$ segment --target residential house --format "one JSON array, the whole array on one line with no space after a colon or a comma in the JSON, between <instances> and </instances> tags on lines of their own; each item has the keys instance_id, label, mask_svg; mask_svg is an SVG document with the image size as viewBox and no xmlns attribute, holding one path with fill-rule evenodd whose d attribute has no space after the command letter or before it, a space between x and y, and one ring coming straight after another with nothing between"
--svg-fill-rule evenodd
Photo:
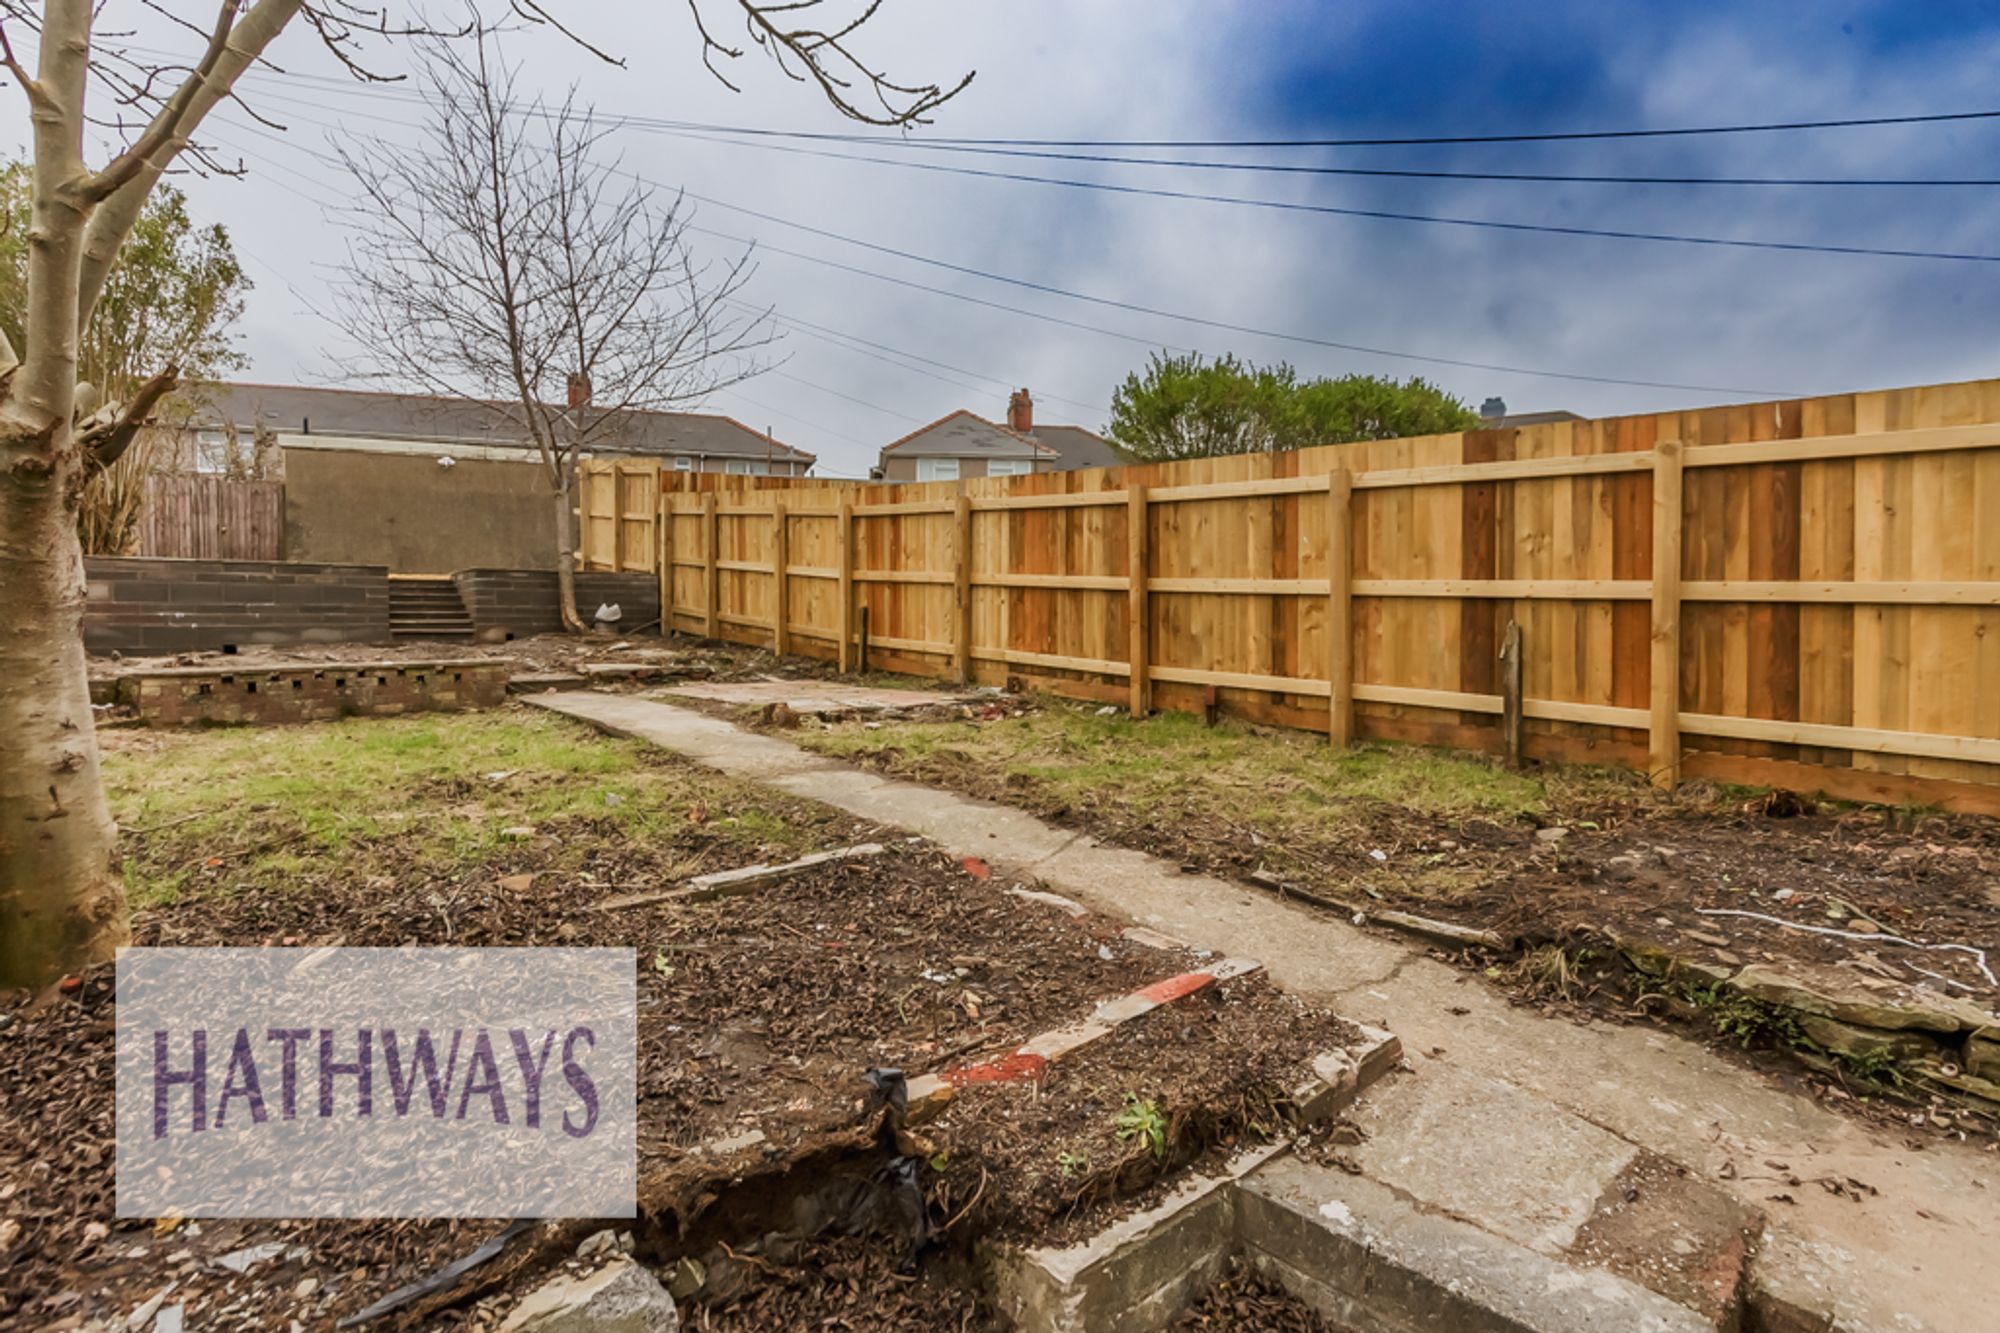
<instances>
[{"instance_id":1,"label":"residential house","mask_svg":"<svg viewBox=\"0 0 2000 1333\"><path fill-rule=\"evenodd\" d=\"M1024 387L1011 395L1006 425L989 421L967 410L956 411L882 448L875 475L887 481L941 481L1117 466L1129 461L1110 441L1080 426L1035 425L1032 397Z\"/></svg>"},{"instance_id":2,"label":"residential house","mask_svg":"<svg viewBox=\"0 0 2000 1333\"><path fill-rule=\"evenodd\" d=\"M192 447L206 461L230 449L278 456L275 471L285 482L284 554L290 560L387 564L397 573L440 573L471 568L549 569L555 564L555 524L546 475L533 442L493 411L451 398L301 386L224 384L197 407L177 453ZM632 412L590 448L591 454L657 457L666 469L748 475L805 475L816 457L723 415L696 412Z\"/></svg>"}]
</instances>

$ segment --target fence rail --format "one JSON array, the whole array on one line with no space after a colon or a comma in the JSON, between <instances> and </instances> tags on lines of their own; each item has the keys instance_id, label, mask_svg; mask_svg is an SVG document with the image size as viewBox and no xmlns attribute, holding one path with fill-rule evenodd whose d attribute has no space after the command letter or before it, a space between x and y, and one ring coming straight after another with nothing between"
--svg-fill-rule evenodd
<instances>
[{"instance_id":1,"label":"fence rail","mask_svg":"<svg viewBox=\"0 0 2000 1333\"><path fill-rule=\"evenodd\" d=\"M1367 735L1496 750L1504 704L1498 648L1510 620L1523 630L1522 711L1529 753L1638 767L1665 785L1685 777L1818 788L1863 799L1927 801L2000 814L2000 381L1109 470L897 487L664 478L649 517L623 477L616 561L661 571L668 626L788 650L972 681L1031 674L1059 691L1150 709L1219 706L1268 721L1321 727L1339 744Z\"/></svg>"}]
</instances>

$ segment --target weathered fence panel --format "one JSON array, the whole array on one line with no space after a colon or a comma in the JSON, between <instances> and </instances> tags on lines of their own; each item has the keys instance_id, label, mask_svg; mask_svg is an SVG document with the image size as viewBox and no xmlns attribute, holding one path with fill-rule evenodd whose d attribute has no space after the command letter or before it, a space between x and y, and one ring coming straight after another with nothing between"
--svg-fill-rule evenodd
<instances>
[{"instance_id":1,"label":"weathered fence panel","mask_svg":"<svg viewBox=\"0 0 2000 1333\"><path fill-rule=\"evenodd\" d=\"M235 481L207 475L154 475L147 478L145 503L139 518L137 556L239 560L282 560L284 483L276 481Z\"/></svg>"},{"instance_id":2,"label":"weathered fence panel","mask_svg":"<svg viewBox=\"0 0 2000 1333\"><path fill-rule=\"evenodd\" d=\"M642 568L659 568L673 628L772 645L780 577L791 651L849 659L866 609L871 666L990 681L1021 675L1075 696L1193 711L1212 687L1227 711L1330 733L1499 750L1499 646L1510 621L1522 627L1525 747L1532 756L1630 765L1666 785L1685 777L1789 785L1867 799L1931 801L2000 813L2000 380L1147 466L926 485L850 485L668 475ZM630 541L601 557L631 560Z\"/></svg>"}]
</instances>

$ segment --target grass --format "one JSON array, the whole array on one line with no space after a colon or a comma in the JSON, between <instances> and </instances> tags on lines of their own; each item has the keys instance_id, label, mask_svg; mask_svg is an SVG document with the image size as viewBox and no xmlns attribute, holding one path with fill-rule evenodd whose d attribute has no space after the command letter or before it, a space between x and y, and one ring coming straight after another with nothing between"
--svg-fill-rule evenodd
<instances>
[{"instance_id":1,"label":"grass","mask_svg":"<svg viewBox=\"0 0 2000 1333\"><path fill-rule=\"evenodd\" d=\"M512 710L342 721L281 728L246 728L142 734L105 756L105 776L114 812L121 824L126 889L138 907L191 894L257 888L296 889L330 877L368 877L390 859L399 873L446 877L504 856L523 834L587 827L596 843L684 841L693 824L724 848L803 850L810 832L751 789L694 768L639 743L602 737L560 718Z\"/></svg>"},{"instance_id":2,"label":"grass","mask_svg":"<svg viewBox=\"0 0 2000 1333\"><path fill-rule=\"evenodd\" d=\"M1190 794L1210 793L1215 803L1252 822L1308 818L1357 801L1379 802L1442 816L1481 816L1498 819L1547 814L1556 807L1616 790L1631 792L1635 781L1628 775L1595 769L1557 769L1531 775L1512 773L1486 758L1393 744L1365 744L1338 752L1308 733L1262 728L1227 719L1212 728L1190 714L1163 714L1140 722L1057 701L1021 717L982 722L886 724L873 731L853 725L800 734L802 743L827 753L850 755L893 749L906 761L967 761L1027 783L1056 800L1080 805L1107 793L1136 810L1181 806Z\"/></svg>"}]
</instances>

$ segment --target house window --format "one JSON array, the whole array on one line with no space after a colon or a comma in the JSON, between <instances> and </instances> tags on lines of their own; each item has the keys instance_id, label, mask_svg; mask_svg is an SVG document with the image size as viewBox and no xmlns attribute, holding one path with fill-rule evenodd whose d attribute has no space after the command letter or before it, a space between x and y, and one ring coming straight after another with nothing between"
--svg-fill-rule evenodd
<instances>
[{"instance_id":1,"label":"house window","mask_svg":"<svg viewBox=\"0 0 2000 1333\"><path fill-rule=\"evenodd\" d=\"M1027 475L1032 474L1033 466L1032 460L1004 459L989 460L988 475L993 477Z\"/></svg>"},{"instance_id":2,"label":"house window","mask_svg":"<svg viewBox=\"0 0 2000 1333\"><path fill-rule=\"evenodd\" d=\"M728 475L760 476L769 475L769 466L765 462L741 459L731 459L726 462L725 469Z\"/></svg>"},{"instance_id":3,"label":"house window","mask_svg":"<svg viewBox=\"0 0 2000 1333\"><path fill-rule=\"evenodd\" d=\"M694 460L687 457L677 457L673 460L674 466L674 470L684 472L693 470L693 466Z\"/></svg>"},{"instance_id":4,"label":"house window","mask_svg":"<svg viewBox=\"0 0 2000 1333\"><path fill-rule=\"evenodd\" d=\"M959 460L955 458L918 458L917 463L917 481L922 482L957 481L960 475Z\"/></svg>"}]
</instances>

